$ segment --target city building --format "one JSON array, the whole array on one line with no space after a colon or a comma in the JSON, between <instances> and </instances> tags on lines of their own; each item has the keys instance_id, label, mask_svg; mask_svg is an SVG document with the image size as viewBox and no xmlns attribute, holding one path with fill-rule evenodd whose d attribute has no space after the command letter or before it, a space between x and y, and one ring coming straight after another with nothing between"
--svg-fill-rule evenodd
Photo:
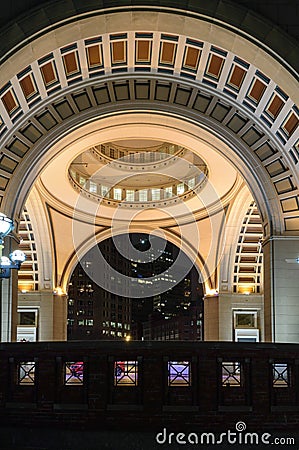
<instances>
[{"instance_id":1,"label":"city building","mask_svg":"<svg viewBox=\"0 0 299 450\"><path fill-rule=\"evenodd\" d=\"M118 339L144 339L143 325L155 311L160 313L159 322L175 317L184 315L184 322L189 314L191 319L188 323L193 319L194 309L202 313L202 302L203 294L201 286L198 282L198 271L193 267L180 282L172 279L170 273L170 285L169 290L153 297L147 297L133 298L121 296L100 287L93 279L94 272L102 269L98 266L94 266L92 254L86 253L82 266L79 262L71 276L68 291L68 311L67 315L68 331L67 340ZM175 261L178 251L176 247L159 238L154 238L158 256L154 252L150 254L150 261L146 263L141 263L143 252L151 248L148 234L130 234L130 242L140 252L137 260L133 262L122 256L128 244L128 240L120 235L115 243L111 238L100 243L98 247L105 259L119 273L133 278L132 283L137 282L142 290L143 282L154 275L158 275L153 282L159 286L161 275L167 279L169 268ZM34 317L34 323L19 325L19 340L24 338L36 323L34 313L27 311L25 316L28 323L28 313ZM182 339L182 335L176 333L176 339ZM86 271L86 267L88 267L89 277ZM120 247L120 254L116 246Z\"/></svg>"}]
</instances>

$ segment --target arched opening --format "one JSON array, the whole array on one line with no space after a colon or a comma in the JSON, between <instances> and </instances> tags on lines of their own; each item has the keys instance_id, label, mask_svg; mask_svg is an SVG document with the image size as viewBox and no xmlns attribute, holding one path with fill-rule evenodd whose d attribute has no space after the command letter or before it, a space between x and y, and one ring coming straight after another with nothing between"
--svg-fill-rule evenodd
<instances>
[{"instance_id":1,"label":"arched opening","mask_svg":"<svg viewBox=\"0 0 299 450\"><path fill-rule=\"evenodd\" d=\"M85 255L77 265L71 275L68 290L68 339L73 340L83 339L128 340L203 340L203 289L199 273L191 260L176 246L157 236L140 233L132 233L128 235L119 235L102 241ZM100 264L103 257L108 265Z\"/></svg>"}]
</instances>

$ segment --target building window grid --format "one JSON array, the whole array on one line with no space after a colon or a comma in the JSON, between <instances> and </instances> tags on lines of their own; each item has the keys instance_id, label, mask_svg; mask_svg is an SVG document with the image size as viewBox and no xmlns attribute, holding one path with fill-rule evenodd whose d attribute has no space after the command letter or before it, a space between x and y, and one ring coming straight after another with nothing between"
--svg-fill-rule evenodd
<instances>
[{"instance_id":1,"label":"building window grid","mask_svg":"<svg viewBox=\"0 0 299 450\"><path fill-rule=\"evenodd\" d=\"M36 363L33 361L24 361L26 362L21 362L19 363L18 372L18 384L21 385L34 385L35 383L35 377Z\"/></svg>"},{"instance_id":2,"label":"building window grid","mask_svg":"<svg viewBox=\"0 0 299 450\"><path fill-rule=\"evenodd\" d=\"M168 364L168 386L191 386L191 371L190 362L188 361L169 361Z\"/></svg>"},{"instance_id":3,"label":"building window grid","mask_svg":"<svg viewBox=\"0 0 299 450\"><path fill-rule=\"evenodd\" d=\"M84 362L80 361L81 362L77 362L73 361L74 362L65 362L64 365L64 385L81 385L83 384L84 376Z\"/></svg>"},{"instance_id":4,"label":"building window grid","mask_svg":"<svg viewBox=\"0 0 299 450\"><path fill-rule=\"evenodd\" d=\"M128 360L124 361L114 361L114 386L138 386L138 361L134 360Z\"/></svg>"},{"instance_id":5,"label":"building window grid","mask_svg":"<svg viewBox=\"0 0 299 450\"><path fill-rule=\"evenodd\" d=\"M235 361L230 361L228 362L222 362L221 365L221 377L222 375L221 382L223 387L241 387L243 383L243 373L242 366L241 362Z\"/></svg>"},{"instance_id":6,"label":"building window grid","mask_svg":"<svg viewBox=\"0 0 299 450\"><path fill-rule=\"evenodd\" d=\"M290 365L287 363L272 363L272 376L273 376L272 380L273 386L274 388L278 388L282 387L283 388L290 387L291 382L290 384L291 379L290 374Z\"/></svg>"}]
</instances>

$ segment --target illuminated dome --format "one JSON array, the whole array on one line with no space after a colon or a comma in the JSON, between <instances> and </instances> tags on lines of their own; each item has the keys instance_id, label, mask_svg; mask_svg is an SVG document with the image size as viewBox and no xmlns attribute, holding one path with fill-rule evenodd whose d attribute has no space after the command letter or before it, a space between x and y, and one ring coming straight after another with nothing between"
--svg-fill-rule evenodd
<instances>
[{"instance_id":1,"label":"illuminated dome","mask_svg":"<svg viewBox=\"0 0 299 450\"><path fill-rule=\"evenodd\" d=\"M208 176L208 167L202 158L182 146L170 143L150 140L121 140L123 141L110 142L93 146L76 157L69 166L69 179L75 190L97 201L102 200L111 205L115 202L120 202L138 207L152 206L155 202L163 201L166 205L182 195L185 199L193 195L196 190L201 188Z\"/></svg>"}]
</instances>

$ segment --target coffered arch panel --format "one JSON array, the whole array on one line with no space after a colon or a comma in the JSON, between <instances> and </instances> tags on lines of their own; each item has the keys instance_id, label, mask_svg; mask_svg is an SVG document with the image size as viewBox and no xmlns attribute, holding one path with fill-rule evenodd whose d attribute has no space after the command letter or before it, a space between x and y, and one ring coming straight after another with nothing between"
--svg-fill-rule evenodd
<instances>
[{"instance_id":1,"label":"coffered arch panel","mask_svg":"<svg viewBox=\"0 0 299 450\"><path fill-rule=\"evenodd\" d=\"M244 39L234 37L218 25L212 28L202 27L202 39L194 30L195 18L190 23L191 35L175 33L175 20L170 27L170 14L155 13L155 29L151 29L140 13L134 12L127 30L123 30L122 13L110 16L103 33L88 35L87 30L94 32L95 20L81 23L79 35L75 40L76 30L66 25L48 36L43 36L43 46L40 39L19 51L5 73L12 74L12 66L16 73L5 81L2 70L0 97L1 130L0 194L3 210L18 218L28 191L22 196L23 181L28 189L33 183L39 169L38 160L53 141L88 120L117 111L126 113L131 110L161 111L187 118L229 143L237 155L233 163L248 168L245 177L255 171L261 199L256 198L262 213L265 233L299 233L298 175L299 147L298 129L299 119L298 109L291 97L296 91L294 82L286 71L280 70L281 82L270 77L275 71L274 60L269 59L269 73L261 70L266 68L266 60L260 51L255 58L249 51L247 61L240 45ZM221 30L224 45L219 46ZM214 42L205 40L214 34ZM251 185L253 192L257 197L256 186Z\"/></svg>"}]
</instances>

